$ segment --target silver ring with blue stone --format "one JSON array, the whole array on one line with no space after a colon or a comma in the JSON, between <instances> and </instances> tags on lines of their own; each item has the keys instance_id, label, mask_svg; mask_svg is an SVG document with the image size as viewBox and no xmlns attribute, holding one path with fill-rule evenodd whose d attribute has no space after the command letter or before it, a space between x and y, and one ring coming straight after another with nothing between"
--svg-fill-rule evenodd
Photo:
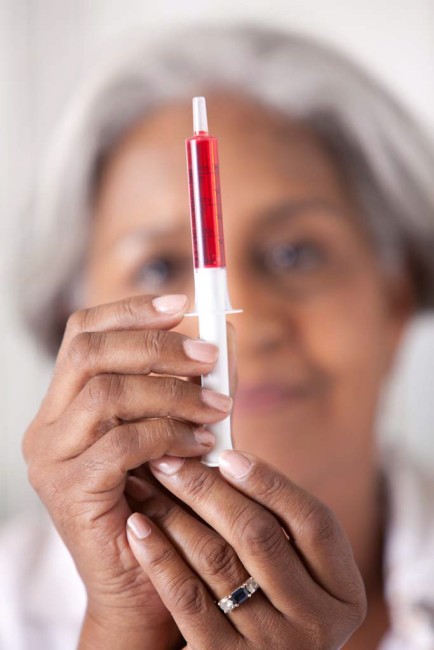
<instances>
[{"instance_id":1,"label":"silver ring with blue stone","mask_svg":"<svg viewBox=\"0 0 434 650\"><path fill-rule=\"evenodd\" d=\"M229 614L234 609L238 607L252 596L260 587L253 577L249 577L248 580L241 585L229 595L219 600L217 604L225 614Z\"/></svg>"}]
</instances>

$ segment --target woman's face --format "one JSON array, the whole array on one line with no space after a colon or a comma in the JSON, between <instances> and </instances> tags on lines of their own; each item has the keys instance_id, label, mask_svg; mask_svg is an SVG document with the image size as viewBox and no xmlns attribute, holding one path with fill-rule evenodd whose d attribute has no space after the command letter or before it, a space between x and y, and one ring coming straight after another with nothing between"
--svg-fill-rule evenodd
<instances>
[{"instance_id":1,"label":"woman's face","mask_svg":"<svg viewBox=\"0 0 434 650\"><path fill-rule=\"evenodd\" d=\"M397 287L385 277L360 224L363 219L335 163L321 142L302 125L286 122L249 102L229 96L209 97L209 119L213 135L219 136L223 209L230 296L233 306L245 311L230 318L237 330L239 383L235 406L233 434L236 446L263 457L343 514L351 499L351 489L362 489L374 466L374 420L380 390L407 315ZM89 304L111 301L134 294L187 293L193 305L193 274L184 142L192 130L189 104L164 108L131 129L104 165L97 194L87 274L87 294ZM198 336L196 319L186 319L178 329L189 336Z\"/></svg>"}]
</instances>

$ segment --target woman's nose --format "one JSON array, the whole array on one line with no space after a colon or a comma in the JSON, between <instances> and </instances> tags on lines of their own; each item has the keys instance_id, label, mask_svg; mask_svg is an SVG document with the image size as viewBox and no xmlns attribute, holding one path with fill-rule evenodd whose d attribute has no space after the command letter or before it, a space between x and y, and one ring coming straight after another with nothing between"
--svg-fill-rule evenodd
<instances>
[{"instance_id":1,"label":"woman's nose","mask_svg":"<svg viewBox=\"0 0 434 650\"><path fill-rule=\"evenodd\" d=\"M257 285L250 276L229 279L229 291L233 309L243 309L242 314L235 314L228 317L237 330L237 348L239 357L263 354L271 354L288 344L288 340L292 337L295 326L294 320L282 304L282 299L277 298Z\"/></svg>"}]
</instances>

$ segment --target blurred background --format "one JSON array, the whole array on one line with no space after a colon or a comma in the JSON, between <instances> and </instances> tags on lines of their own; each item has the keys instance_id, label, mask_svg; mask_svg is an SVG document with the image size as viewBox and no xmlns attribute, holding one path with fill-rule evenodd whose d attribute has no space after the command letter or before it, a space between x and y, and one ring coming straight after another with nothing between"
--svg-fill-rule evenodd
<instances>
[{"instance_id":1,"label":"blurred background","mask_svg":"<svg viewBox=\"0 0 434 650\"><path fill-rule=\"evenodd\" d=\"M52 364L38 352L21 326L14 305L15 289L11 270L16 263L23 216L30 208L32 188L54 125L85 73L124 42L125 35L154 35L193 22L231 22L243 20L282 27L313 35L338 47L361 63L395 93L434 138L434 0L279 0L221 1L137 0L0 0L0 365L0 411L2 415L0 439L0 520L38 507L36 498L27 484L25 467L21 457L20 440L46 389ZM405 343L390 392L385 397L385 409L380 425L383 435L397 437L412 455L434 468L434 316L427 315L413 324Z\"/></svg>"}]
</instances>

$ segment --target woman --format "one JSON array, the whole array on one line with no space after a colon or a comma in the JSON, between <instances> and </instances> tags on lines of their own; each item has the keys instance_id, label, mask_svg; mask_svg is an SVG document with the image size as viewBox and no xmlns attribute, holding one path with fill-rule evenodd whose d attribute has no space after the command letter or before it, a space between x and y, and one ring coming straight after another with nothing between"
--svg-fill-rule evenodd
<instances>
[{"instance_id":1,"label":"woman","mask_svg":"<svg viewBox=\"0 0 434 650\"><path fill-rule=\"evenodd\" d=\"M87 592L79 648L378 648L434 648L434 634L419 616L434 604L433 582L412 584L415 545L406 540L407 555L397 554L404 539L394 484L415 486L417 476L378 450L375 433L378 403L406 325L416 309L431 306L433 297L433 206L430 184L433 157L428 145L399 107L375 84L340 56L304 39L255 28L196 30L131 57L92 85L68 120L39 200L41 218L25 285L28 320L53 351L61 343L51 388L23 441L30 477L73 558ZM230 297L245 313L234 318L238 342L238 388L233 418L235 451L222 454L219 470L207 468L198 461L214 442L205 426L228 415L233 401L184 380L210 371L219 351L196 338L195 323L183 317L193 293L183 140L191 131L190 98L206 93L212 132L219 136ZM50 634L61 633L61 620L40 619L27 647L57 647ZM252 576L260 587L246 599L246 586L236 593L246 602L227 614L214 603L233 593ZM412 534L421 543L420 521L413 515ZM416 561L426 558L423 572L433 571L421 544ZM419 515L428 541L428 509Z\"/></svg>"}]
</instances>

